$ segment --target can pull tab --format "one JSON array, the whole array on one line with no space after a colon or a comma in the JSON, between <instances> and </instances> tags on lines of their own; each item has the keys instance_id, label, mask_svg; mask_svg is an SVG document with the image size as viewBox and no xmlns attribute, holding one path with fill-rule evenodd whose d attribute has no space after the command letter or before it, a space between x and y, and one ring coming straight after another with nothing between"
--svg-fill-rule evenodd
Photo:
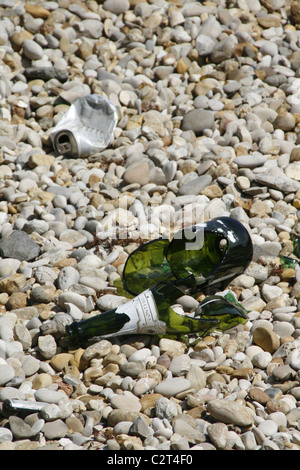
<instances>
[{"instance_id":1,"label":"can pull tab","mask_svg":"<svg viewBox=\"0 0 300 470\"><path fill-rule=\"evenodd\" d=\"M54 146L58 152L59 153L65 155L77 155L78 153L78 147L76 141L72 132L68 131L62 131L58 133L57 133L54 139Z\"/></svg>"}]
</instances>

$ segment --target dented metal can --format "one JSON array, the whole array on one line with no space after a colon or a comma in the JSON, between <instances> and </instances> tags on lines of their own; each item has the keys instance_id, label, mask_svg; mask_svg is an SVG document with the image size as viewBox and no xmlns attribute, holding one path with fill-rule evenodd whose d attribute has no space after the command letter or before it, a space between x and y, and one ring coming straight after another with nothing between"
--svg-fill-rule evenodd
<instances>
[{"instance_id":1,"label":"dented metal can","mask_svg":"<svg viewBox=\"0 0 300 470\"><path fill-rule=\"evenodd\" d=\"M62 117L51 133L50 136L54 149L58 154L76 157L82 157L91 155L102 150L108 146L112 139L115 128L118 121L118 116L116 108L107 98L95 94L91 94L79 98L72 104L68 110Z\"/></svg>"}]
</instances>

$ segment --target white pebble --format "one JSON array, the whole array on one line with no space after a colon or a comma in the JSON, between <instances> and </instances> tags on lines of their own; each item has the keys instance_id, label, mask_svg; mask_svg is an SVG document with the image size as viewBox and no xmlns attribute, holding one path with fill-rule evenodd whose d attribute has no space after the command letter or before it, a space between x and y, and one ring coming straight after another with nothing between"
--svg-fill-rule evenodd
<instances>
[{"instance_id":1,"label":"white pebble","mask_svg":"<svg viewBox=\"0 0 300 470\"><path fill-rule=\"evenodd\" d=\"M258 429L263 432L263 433L266 437L270 437L274 435L277 432L278 428L277 423L269 418L258 425Z\"/></svg>"},{"instance_id":2,"label":"white pebble","mask_svg":"<svg viewBox=\"0 0 300 470\"><path fill-rule=\"evenodd\" d=\"M128 359L129 362L140 362L138 361L145 362L151 355L151 350L147 348L143 348L131 354Z\"/></svg>"},{"instance_id":3,"label":"white pebble","mask_svg":"<svg viewBox=\"0 0 300 470\"><path fill-rule=\"evenodd\" d=\"M293 369L298 370L300 369L300 350L298 349L297 349L293 351L290 356L290 365Z\"/></svg>"},{"instance_id":4,"label":"white pebble","mask_svg":"<svg viewBox=\"0 0 300 470\"><path fill-rule=\"evenodd\" d=\"M253 365L258 367L262 369L265 369L272 359L272 355L268 352L266 351L262 351L264 352L259 352L259 353L254 355L252 358Z\"/></svg>"},{"instance_id":5,"label":"white pebble","mask_svg":"<svg viewBox=\"0 0 300 470\"><path fill-rule=\"evenodd\" d=\"M262 292L263 296L266 301L269 301L283 294L283 292L281 288L277 286L273 286L266 284L264 284L262 288Z\"/></svg>"},{"instance_id":6,"label":"white pebble","mask_svg":"<svg viewBox=\"0 0 300 470\"><path fill-rule=\"evenodd\" d=\"M260 346L252 345L248 347L245 352L249 359L252 360L254 356L262 352L263 352L263 350Z\"/></svg>"}]
</instances>

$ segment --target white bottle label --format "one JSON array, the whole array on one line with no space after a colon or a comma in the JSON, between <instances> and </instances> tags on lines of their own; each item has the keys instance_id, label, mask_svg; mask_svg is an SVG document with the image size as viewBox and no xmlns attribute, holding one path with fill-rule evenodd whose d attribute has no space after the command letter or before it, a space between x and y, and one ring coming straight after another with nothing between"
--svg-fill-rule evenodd
<instances>
[{"instance_id":1,"label":"white bottle label","mask_svg":"<svg viewBox=\"0 0 300 470\"><path fill-rule=\"evenodd\" d=\"M125 313L130 319L116 335L132 334L130 333L139 334L164 334L166 330L166 325L163 321L159 320L158 310L152 292L148 289L134 298L130 301L120 306L116 309L116 313Z\"/></svg>"}]
</instances>

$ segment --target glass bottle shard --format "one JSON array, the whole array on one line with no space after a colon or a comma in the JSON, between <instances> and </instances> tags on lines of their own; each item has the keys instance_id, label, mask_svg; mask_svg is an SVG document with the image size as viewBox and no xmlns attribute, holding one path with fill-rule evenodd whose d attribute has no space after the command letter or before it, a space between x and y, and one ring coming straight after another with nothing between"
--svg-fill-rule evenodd
<instances>
[{"instance_id":1,"label":"glass bottle shard","mask_svg":"<svg viewBox=\"0 0 300 470\"><path fill-rule=\"evenodd\" d=\"M123 273L123 280L124 288L132 294L137 295L145 289L153 286L160 281L170 281L179 286L186 286L194 293L198 292L209 293L224 289L232 279L244 271L252 259L253 253L252 241L246 228L238 221L229 217L221 217L182 230L176 233L170 243L167 239L159 239L146 243L130 254L126 262Z\"/></svg>"}]
</instances>

